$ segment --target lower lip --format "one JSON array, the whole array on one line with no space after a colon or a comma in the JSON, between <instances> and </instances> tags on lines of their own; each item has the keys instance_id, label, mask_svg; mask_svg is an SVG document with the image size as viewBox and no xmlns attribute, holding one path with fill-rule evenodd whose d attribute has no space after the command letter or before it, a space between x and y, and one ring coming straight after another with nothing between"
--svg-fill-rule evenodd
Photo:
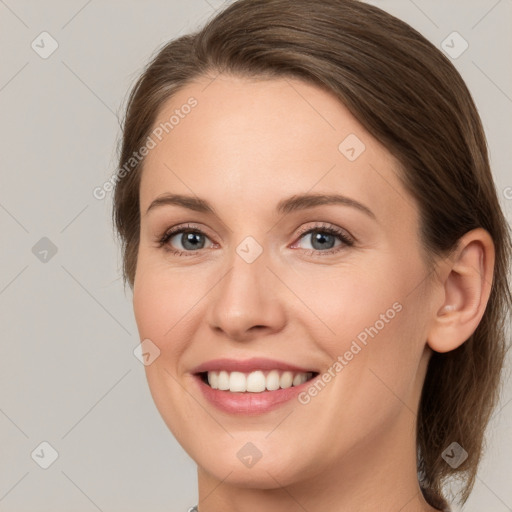
<instances>
[{"instance_id":1,"label":"lower lip","mask_svg":"<svg viewBox=\"0 0 512 512\"><path fill-rule=\"evenodd\" d=\"M241 415L255 415L269 412L288 402L297 396L302 391L309 387L316 377L305 382L297 386L293 386L289 388L272 391L265 391L256 393L252 392L233 392L215 389L212 388L204 382L199 375L194 375L195 380L197 381L200 389L206 399L215 407L227 413Z\"/></svg>"}]
</instances>

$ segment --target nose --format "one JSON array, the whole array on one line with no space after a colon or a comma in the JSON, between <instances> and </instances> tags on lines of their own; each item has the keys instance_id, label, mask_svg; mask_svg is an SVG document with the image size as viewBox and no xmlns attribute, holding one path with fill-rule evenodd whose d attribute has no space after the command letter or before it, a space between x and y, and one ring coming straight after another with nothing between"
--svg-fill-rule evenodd
<instances>
[{"instance_id":1,"label":"nose","mask_svg":"<svg viewBox=\"0 0 512 512\"><path fill-rule=\"evenodd\" d=\"M284 304L282 300L283 286L272 271L267 266L268 262L263 253L253 262L249 263L235 253L231 261L232 265L219 281L210 295L208 314L208 323L213 330L235 341L247 341L256 337L275 333L281 330L285 324L286 318Z\"/></svg>"}]
</instances>

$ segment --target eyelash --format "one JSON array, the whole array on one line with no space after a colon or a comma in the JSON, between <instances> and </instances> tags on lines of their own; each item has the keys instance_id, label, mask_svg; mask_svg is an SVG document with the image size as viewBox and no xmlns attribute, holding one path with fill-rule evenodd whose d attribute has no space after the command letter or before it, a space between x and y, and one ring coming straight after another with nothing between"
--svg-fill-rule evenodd
<instances>
[{"instance_id":1,"label":"eyelash","mask_svg":"<svg viewBox=\"0 0 512 512\"><path fill-rule=\"evenodd\" d=\"M303 249L310 255L317 255L315 254L327 255L336 253L342 250L346 247L350 247L354 245L355 241L344 231L334 226L323 224L307 228L299 232L298 236L298 240L307 235L313 232L327 233L337 237L341 240L342 245L325 251L310 249ZM184 233L191 233L203 235L208 238L208 235L198 228L190 225L185 226L179 226L172 228L159 237L157 241L159 247L177 256L194 256L200 249L193 251L182 251L173 248L167 244L170 239L177 234Z\"/></svg>"}]
</instances>

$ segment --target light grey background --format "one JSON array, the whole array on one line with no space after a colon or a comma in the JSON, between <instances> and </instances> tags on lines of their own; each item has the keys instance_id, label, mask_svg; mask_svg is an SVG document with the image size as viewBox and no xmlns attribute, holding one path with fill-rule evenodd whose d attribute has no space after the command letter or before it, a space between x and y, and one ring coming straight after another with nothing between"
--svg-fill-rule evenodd
<instances>
[{"instance_id":1,"label":"light grey background","mask_svg":"<svg viewBox=\"0 0 512 512\"><path fill-rule=\"evenodd\" d=\"M54 1L0 0L0 157L0 250L0 512L184 511L197 501L195 466L168 431L154 405L145 380L144 367L132 354L139 340L133 316L129 289L125 295L120 277L120 253L113 238L110 220L110 197L101 201L92 196L93 187L101 186L115 170L120 111L130 86L157 47L170 39L199 27L224 2L209 0L152 0L148 1L92 0ZM375 4L408 22L438 46L455 30L470 44L466 52L453 61L471 90L486 128L497 188L509 220L512 208L512 139L511 0L450 1L404 0L372 0ZM470 512L501 512L512 511L512 392L509 378L500 404L488 431L488 449L472 496L463 510ZM49 40L37 37L45 30L58 42L58 49L45 60L30 45L34 41L49 50ZM45 440L59 453L56 461L46 470L35 463L49 456L48 448L37 448ZM45 236L58 248L56 254L44 253Z\"/></svg>"}]
</instances>

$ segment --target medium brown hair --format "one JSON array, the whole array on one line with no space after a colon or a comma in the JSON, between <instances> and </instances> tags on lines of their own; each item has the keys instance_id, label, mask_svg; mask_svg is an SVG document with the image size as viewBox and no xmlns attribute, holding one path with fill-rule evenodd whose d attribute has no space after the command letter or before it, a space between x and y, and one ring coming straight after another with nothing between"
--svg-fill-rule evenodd
<instances>
[{"instance_id":1,"label":"medium brown hair","mask_svg":"<svg viewBox=\"0 0 512 512\"><path fill-rule=\"evenodd\" d=\"M465 503L473 487L484 444L484 431L498 400L500 376L507 348L505 334L508 315L512 301L508 278L511 249L510 229L500 207L491 172L482 124L470 93L457 70L439 50L409 25L376 7L354 0L239 0L227 7L196 33L184 36L165 44L152 59L136 82L128 98L122 136L119 164L120 169L145 142L164 103L194 79L225 73L243 77L268 78L290 77L304 80L334 93L353 115L400 162L399 177L419 207L421 241L430 265L438 257L447 257L465 233L477 227L486 229L494 240L496 258L491 293L483 318L472 336L455 350L445 353L434 353L430 359L419 407L417 429L418 477L426 499L439 509L444 503L443 488L446 477L457 477L462 483L460 501ZM143 160L115 183L113 219L122 244L124 279L133 287L136 269L140 226L139 187ZM467 461L454 469L442 459L442 452L453 442L459 443L468 453Z\"/></svg>"}]
</instances>

